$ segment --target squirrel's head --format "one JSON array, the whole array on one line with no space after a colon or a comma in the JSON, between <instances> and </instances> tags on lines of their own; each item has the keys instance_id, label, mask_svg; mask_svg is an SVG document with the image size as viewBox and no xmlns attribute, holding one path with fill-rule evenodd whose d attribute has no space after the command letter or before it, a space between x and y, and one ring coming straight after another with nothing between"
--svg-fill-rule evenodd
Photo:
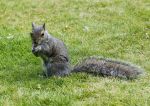
<instances>
[{"instance_id":1,"label":"squirrel's head","mask_svg":"<svg viewBox=\"0 0 150 106\"><path fill-rule=\"evenodd\" d=\"M32 32L30 33L32 41L32 42L35 46L41 43L41 42L44 37L45 27L45 22L43 25L37 26L34 24L36 23L32 23Z\"/></svg>"},{"instance_id":2,"label":"squirrel's head","mask_svg":"<svg viewBox=\"0 0 150 106\"><path fill-rule=\"evenodd\" d=\"M33 54L37 55L36 54L38 53L35 52L35 48L41 44L42 44L43 40L44 42L45 37L43 36L47 35L45 33L45 22L43 25L37 26L36 27L35 23L32 23L32 32L30 33L32 41L32 50Z\"/></svg>"}]
</instances>

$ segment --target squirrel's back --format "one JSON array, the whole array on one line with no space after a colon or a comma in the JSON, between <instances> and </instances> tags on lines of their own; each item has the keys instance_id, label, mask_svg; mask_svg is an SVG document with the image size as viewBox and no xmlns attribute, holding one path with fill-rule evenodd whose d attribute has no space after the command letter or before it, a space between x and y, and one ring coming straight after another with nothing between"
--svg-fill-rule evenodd
<instances>
[{"instance_id":1,"label":"squirrel's back","mask_svg":"<svg viewBox=\"0 0 150 106\"><path fill-rule=\"evenodd\" d=\"M134 65L133 65L129 63L124 62L116 60L108 59L101 57L89 57L91 58L86 58L78 64L74 66L73 72L84 72L96 74L106 76L111 76L123 78L128 79L132 79L137 77L138 75L143 73L143 70Z\"/></svg>"}]
</instances>

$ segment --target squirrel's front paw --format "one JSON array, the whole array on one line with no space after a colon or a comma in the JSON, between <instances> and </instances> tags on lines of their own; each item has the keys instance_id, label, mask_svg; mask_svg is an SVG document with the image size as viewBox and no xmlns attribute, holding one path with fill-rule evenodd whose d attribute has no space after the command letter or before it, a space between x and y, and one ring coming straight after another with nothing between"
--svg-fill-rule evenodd
<instances>
[{"instance_id":1,"label":"squirrel's front paw","mask_svg":"<svg viewBox=\"0 0 150 106\"><path fill-rule=\"evenodd\" d=\"M37 46L37 48L36 46L34 51L37 52L41 51L41 46Z\"/></svg>"},{"instance_id":2,"label":"squirrel's front paw","mask_svg":"<svg viewBox=\"0 0 150 106\"><path fill-rule=\"evenodd\" d=\"M42 48L40 47L42 46L38 46L32 49L32 53L36 56L38 56L38 55Z\"/></svg>"}]
</instances>

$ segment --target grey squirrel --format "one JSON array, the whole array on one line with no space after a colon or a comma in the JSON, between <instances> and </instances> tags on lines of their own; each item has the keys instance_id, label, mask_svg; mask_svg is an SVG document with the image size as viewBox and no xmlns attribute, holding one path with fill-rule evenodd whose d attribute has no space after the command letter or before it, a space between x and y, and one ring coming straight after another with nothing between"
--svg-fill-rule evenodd
<instances>
[{"instance_id":1,"label":"grey squirrel","mask_svg":"<svg viewBox=\"0 0 150 106\"><path fill-rule=\"evenodd\" d=\"M116 60L109 59L101 57L92 57L86 58L84 59L72 68L71 68L69 60L68 53L67 49L64 43L60 40L50 35L46 29L45 28L45 22L43 25L37 26L36 27L35 23L32 23L32 32L30 33L32 41L32 52L35 56L40 57L42 58L43 62L44 71L44 75L48 77L51 76L65 76L71 74L69 73L78 72L83 72L90 73L98 75L107 76L111 76L128 79L133 79L137 77L139 75L143 73L143 70L134 65L124 62Z\"/></svg>"}]
</instances>

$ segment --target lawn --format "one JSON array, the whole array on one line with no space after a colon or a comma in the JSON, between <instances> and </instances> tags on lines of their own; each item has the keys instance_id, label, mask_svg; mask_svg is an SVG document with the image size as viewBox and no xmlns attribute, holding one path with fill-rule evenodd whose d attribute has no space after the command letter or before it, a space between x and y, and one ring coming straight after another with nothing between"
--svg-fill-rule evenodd
<instances>
[{"instance_id":1,"label":"lawn","mask_svg":"<svg viewBox=\"0 0 150 106\"><path fill-rule=\"evenodd\" d=\"M31 0L0 0L0 106L150 106L150 4L149 0ZM83 73L73 74L67 77L59 78L60 77L43 78L38 75L42 70L41 59L34 56L31 52L31 41L29 33L31 32L31 21L40 24L46 23L46 27L52 35L64 41L67 46L72 65L74 65L83 58L94 55L95 56L103 56L109 58L119 59L133 63L140 66L145 70L145 74L137 79L131 81L118 79L118 78L95 76Z\"/></svg>"}]
</instances>

